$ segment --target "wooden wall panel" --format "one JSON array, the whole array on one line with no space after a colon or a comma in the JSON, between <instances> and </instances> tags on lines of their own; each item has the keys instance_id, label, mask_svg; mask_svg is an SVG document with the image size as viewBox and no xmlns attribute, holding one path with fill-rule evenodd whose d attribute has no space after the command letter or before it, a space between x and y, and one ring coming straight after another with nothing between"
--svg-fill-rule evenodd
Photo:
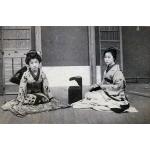
<instances>
[{"instance_id":1,"label":"wooden wall panel","mask_svg":"<svg viewBox=\"0 0 150 150\"><path fill-rule=\"evenodd\" d=\"M30 39L30 30L16 30L18 31L14 30L5 30L5 33L3 37L3 40L8 39L19 39L17 40L26 39Z\"/></svg>"},{"instance_id":2,"label":"wooden wall panel","mask_svg":"<svg viewBox=\"0 0 150 150\"><path fill-rule=\"evenodd\" d=\"M29 51L30 47L30 40L3 40L3 50L13 50L24 49L28 49Z\"/></svg>"},{"instance_id":3,"label":"wooden wall panel","mask_svg":"<svg viewBox=\"0 0 150 150\"><path fill-rule=\"evenodd\" d=\"M25 57L27 52L30 50L27 49L16 49L12 50L5 50L4 55L4 57L10 57L8 58L16 57L20 57L18 58L23 57Z\"/></svg>"},{"instance_id":4,"label":"wooden wall panel","mask_svg":"<svg viewBox=\"0 0 150 150\"><path fill-rule=\"evenodd\" d=\"M25 64L24 60L27 52L31 49L31 27L27 26L4 26L6 27L2 27L3 37L2 44L3 42L4 60L4 72L5 78L4 80L6 85L9 84L7 85L11 84L9 81L9 80L13 75L17 71Z\"/></svg>"},{"instance_id":5,"label":"wooden wall panel","mask_svg":"<svg viewBox=\"0 0 150 150\"><path fill-rule=\"evenodd\" d=\"M13 29L20 30L28 30L29 29L30 31L31 26L3 26L3 30L7 29L8 30L15 30Z\"/></svg>"}]
</instances>

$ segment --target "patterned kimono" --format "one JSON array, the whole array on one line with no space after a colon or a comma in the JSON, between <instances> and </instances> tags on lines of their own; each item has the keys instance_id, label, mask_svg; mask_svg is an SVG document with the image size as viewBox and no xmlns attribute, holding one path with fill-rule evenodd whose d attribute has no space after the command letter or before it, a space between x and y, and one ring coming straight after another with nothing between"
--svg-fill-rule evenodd
<instances>
[{"instance_id":1,"label":"patterned kimono","mask_svg":"<svg viewBox=\"0 0 150 150\"><path fill-rule=\"evenodd\" d=\"M90 108L101 111L102 110L121 109L127 106L128 107L129 107L129 103L125 95L125 88L126 86L125 79L122 72L120 70L119 65L116 64L111 67L106 69L104 73L103 80L101 85L101 89L95 91L89 92L86 93L84 99L72 104L73 108Z\"/></svg>"},{"instance_id":2,"label":"patterned kimono","mask_svg":"<svg viewBox=\"0 0 150 150\"><path fill-rule=\"evenodd\" d=\"M2 106L2 109L5 110L9 110L15 114L19 116L23 116L30 113L34 113L39 112L51 110L68 107L68 105L64 106L66 105L61 104L59 100L56 100L52 95L49 86L47 78L44 72L40 69L38 71L37 75L34 75L30 68L27 69L27 70L23 75L20 82L19 90L17 98L8 102Z\"/></svg>"}]
</instances>

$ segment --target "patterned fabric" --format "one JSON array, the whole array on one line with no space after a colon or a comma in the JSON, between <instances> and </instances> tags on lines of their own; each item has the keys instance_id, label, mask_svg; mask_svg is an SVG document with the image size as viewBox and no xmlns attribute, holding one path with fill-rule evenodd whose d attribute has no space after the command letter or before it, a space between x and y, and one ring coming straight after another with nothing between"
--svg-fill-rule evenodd
<instances>
[{"instance_id":1,"label":"patterned fabric","mask_svg":"<svg viewBox=\"0 0 150 150\"><path fill-rule=\"evenodd\" d=\"M105 71L104 74L102 83L100 84L101 90L94 91L90 92L87 92L84 99L72 104L73 108L91 108L97 110L109 110L115 108L122 109L122 106L129 106L129 103L126 97L125 92L126 83L123 74L120 70L119 65L115 65Z\"/></svg>"},{"instance_id":2,"label":"patterned fabric","mask_svg":"<svg viewBox=\"0 0 150 150\"><path fill-rule=\"evenodd\" d=\"M69 107L69 105L65 105L61 104L61 102L53 97L50 90L49 85L47 78L45 74L42 70L39 70L38 76L38 80L31 72L32 71L28 69L26 72L25 71L20 82L19 90L17 98L8 102L2 106L2 109L5 110L9 110L18 116L23 116L30 113L34 113L51 110L55 110L56 109Z\"/></svg>"}]
</instances>

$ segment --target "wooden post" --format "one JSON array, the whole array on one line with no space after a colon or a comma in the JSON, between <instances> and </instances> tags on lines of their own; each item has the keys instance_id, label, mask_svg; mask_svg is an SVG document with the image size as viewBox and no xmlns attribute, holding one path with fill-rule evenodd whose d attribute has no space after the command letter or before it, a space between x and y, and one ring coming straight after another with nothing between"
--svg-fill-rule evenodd
<instances>
[{"instance_id":1,"label":"wooden post","mask_svg":"<svg viewBox=\"0 0 150 150\"><path fill-rule=\"evenodd\" d=\"M40 26L36 26L35 29L35 46L36 50L41 52L42 55L41 39L41 27Z\"/></svg>"},{"instance_id":2,"label":"wooden post","mask_svg":"<svg viewBox=\"0 0 150 150\"><path fill-rule=\"evenodd\" d=\"M103 56L102 51L102 46L100 41L101 39L101 34L100 30L101 32L101 27L99 27L99 43L100 57L100 73L101 71L100 76L101 82L103 79L103 59L102 54Z\"/></svg>"},{"instance_id":3,"label":"wooden post","mask_svg":"<svg viewBox=\"0 0 150 150\"><path fill-rule=\"evenodd\" d=\"M31 50L35 50L36 49L35 44L35 26L31 26Z\"/></svg>"},{"instance_id":4,"label":"wooden post","mask_svg":"<svg viewBox=\"0 0 150 150\"><path fill-rule=\"evenodd\" d=\"M95 44L95 27L93 26L89 26L88 28L89 42L89 54L90 68L90 80L91 84L95 84L96 82L96 59Z\"/></svg>"},{"instance_id":5,"label":"wooden post","mask_svg":"<svg viewBox=\"0 0 150 150\"><path fill-rule=\"evenodd\" d=\"M0 61L1 59L0 64L1 71L0 74L1 82L0 86L1 86L0 90L0 94L4 95L5 93L5 71L4 64L5 66L4 62L4 58L3 43L3 27L2 26L0 27L1 31L0 30L1 37L1 41L0 56Z\"/></svg>"},{"instance_id":6,"label":"wooden post","mask_svg":"<svg viewBox=\"0 0 150 150\"><path fill-rule=\"evenodd\" d=\"M121 26L119 27L120 33L120 53L121 65L120 63L121 67L122 72L123 70L123 52L122 39L122 27Z\"/></svg>"}]
</instances>

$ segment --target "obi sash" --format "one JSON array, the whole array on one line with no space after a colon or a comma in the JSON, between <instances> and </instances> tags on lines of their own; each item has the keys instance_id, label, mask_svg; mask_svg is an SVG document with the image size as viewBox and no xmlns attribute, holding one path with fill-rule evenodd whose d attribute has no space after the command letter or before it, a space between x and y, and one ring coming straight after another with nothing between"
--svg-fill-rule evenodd
<instances>
[{"instance_id":1,"label":"obi sash","mask_svg":"<svg viewBox=\"0 0 150 150\"><path fill-rule=\"evenodd\" d=\"M27 83L27 94L39 93L43 93L43 83L41 82L34 82L32 83Z\"/></svg>"}]
</instances>

